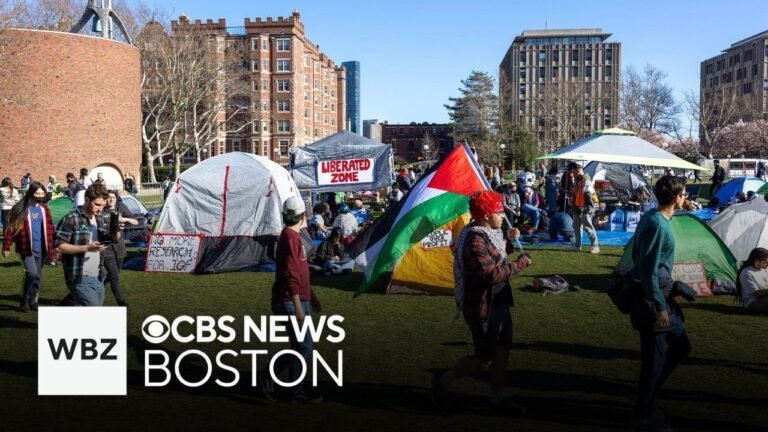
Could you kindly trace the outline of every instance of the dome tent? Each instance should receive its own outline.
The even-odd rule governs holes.
[[[724,204],[735,198],[738,192],[744,192],[745,194],[749,191],[757,192],[767,183],[758,178],[741,176],[742,177],[735,177],[730,180],[721,186],[716,193],[715,196],[721,204]]]
[[[761,199],[756,199],[751,201],[730,206],[709,223],[710,227],[728,247],[738,261],[743,261],[747,259],[751,250],[757,247],[768,247],[768,203]]]
[[[603,180],[608,181],[615,190],[625,196],[631,196],[638,187],[644,187],[651,193],[652,189],[648,184],[644,176],[642,168],[638,165],[634,165],[614,163],[607,163],[594,161],[589,163],[585,166],[584,171],[594,181]]]
[[[241,270],[255,267],[272,262],[277,239],[283,227],[281,211],[283,202],[290,196],[300,197],[298,190],[288,172],[276,163],[266,158],[246,153],[234,152],[210,158],[192,167],[180,175],[169,194],[157,225],[155,232],[165,234],[192,234],[202,236],[199,259],[195,271],[201,273],[210,273]]]

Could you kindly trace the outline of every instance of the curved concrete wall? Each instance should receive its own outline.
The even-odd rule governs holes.
[[[0,51],[0,171],[0,177],[9,176],[18,187],[19,178],[28,170],[35,179],[45,183],[51,173],[62,182],[67,171],[75,173],[82,167],[92,168],[106,164],[114,165],[122,173],[129,172],[137,178],[141,164],[140,56],[137,49],[124,43],[88,36],[58,32],[9,29],[0,34],[4,52]]]

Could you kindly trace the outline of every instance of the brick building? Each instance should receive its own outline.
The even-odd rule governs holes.
[[[209,34],[213,42],[209,46],[222,54],[233,49],[242,53],[244,64],[248,68],[251,82],[250,119],[251,127],[239,132],[228,132],[224,124],[220,125],[218,141],[209,149],[208,154],[215,155],[233,151],[247,152],[268,157],[282,164],[287,164],[289,147],[294,146],[304,146],[344,129],[346,121],[346,72],[320,51],[319,47],[308,40],[298,11],[294,11],[289,18],[245,19],[243,27],[228,27],[225,19],[192,22],[184,15],[171,22],[172,31],[192,30]],[[222,113],[220,118],[224,119],[227,113]]]
[[[515,38],[500,65],[499,78],[501,102],[505,117],[513,124],[526,126],[538,138],[541,150],[549,151],[568,144],[597,130],[617,126],[619,115],[619,98],[621,78],[621,43],[605,41],[612,35],[597,27],[587,29],[527,30]]]
[[[0,69],[0,143],[3,155],[0,159],[0,177],[9,176],[17,186],[23,173],[30,171],[34,179],[45,182],[52,173],[63,183],[66,172],[76,172],[83,167],[102,172],[110,185],[120,181],[120,176],[127,171],[137,178],[141,164],[140,56],[137,49],[122,42],[90,36],[59,32],[13,29],[4,29],[5,50],[0,56],[3,65]]]
[[[450,135],[451,129],[450,125],[429,123],[392,124],[384,123],[380,124],[383,143],[392,145],[395,160],[403,160],[410,162],[427,159],[437,159],[454,148],[454,141]],[[428,148],[424,148],[425,144]]]

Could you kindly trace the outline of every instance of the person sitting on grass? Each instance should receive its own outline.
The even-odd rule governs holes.
[[[768,269],[768,249],[759,247],[752,250],[749,255],[747,260],[743,263],[739,271],[736,286],[736,293],[737,299],[748,311],[759,311],[768,312]]]
[[[549,221],[548,230],[551,241],[559,241],[561,239],[571,244],[575,239],[575,233],[573,229],[573,219],[568,213],[562,212],[556,212]]]
[[[352,272],[354,265],[354,261],[344,253],[344,245],[342,241],[340,228],[333,228],[328,237],[317,250],[315,262],[327,272],[335,274],[348,273]]]
[[[354,215],[350,213],[350,209],[346,203],[341,203],[339,206],[339,215],[335,219],[333,225],[334,228],[341,228],[342,239],[345,239],[350,236],[355,235],[359,227],[358,222]]]
[[[314,239],[319,240],[324,240],[329,236],[330,231],[325,220],[324,215],[329,208],[328,204],[324,202],[319,202],[313,208],[313,214],[308,223],[309,229]]]

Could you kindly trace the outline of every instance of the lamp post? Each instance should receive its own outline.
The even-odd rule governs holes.
[[[503,143],[501,143],[499,144],[500,154],[500,163],[503,168],[504,164],[504,160],[505,162],[504,155],[504,151],[506,147],[507,146]]]
[[[727,176],[730,177],[730,172],[731,156],[730,152],[728,155],[727,153],[728,163]]]
[[[429,160],[429,149],[430,151],[429,145],[425,144],[423,146],[425,156],[425,160]]]
[[[277,161],[280,157],[280,151],[279,147],[275,147],[273,150],[274,154],[274,160]]]

